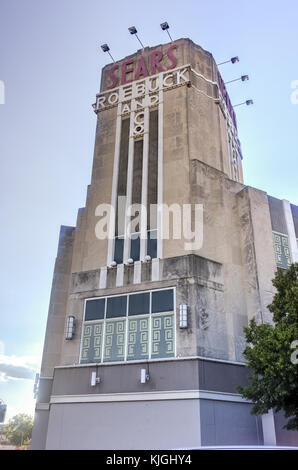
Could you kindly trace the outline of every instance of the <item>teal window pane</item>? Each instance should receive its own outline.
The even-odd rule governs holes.
[[[126,324],[126,320],[117,320],[113,321],[106,321],[105,328],[104,356],[104,362],[116,361],[120,361],[124,360],[125,354],[125,344]]]
[[[286,269],[290,266],[291,262],[291,258],[289,248],[288,240],[288,236],[275,233],[273,233],[273,238],[275,255],[276,263],[277,267],[281,268]]]
[[[127,360],[145,359],[149,358],[149,324],[150,318],[148,314],[148,317],[134,318],[130,318],[128,321],[127,344]]]
[[[162,314],[158,315],[153,315],[151,319],[151,358],[159,358],[174,357],[175,347],[174,314]]]
[[[101,362],[102,353],[103,333],[103,322],[104,321],[90,324],[85,324],[83,330],[82,346],[81,355],[81,363],[96,363]]]

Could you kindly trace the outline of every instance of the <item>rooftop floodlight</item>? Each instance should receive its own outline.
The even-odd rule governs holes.
[[[231,58],[231,60],[232,64],[240,62],[239,61],[239,57],[238,56]]]
[[[97,104],[95,103],[93,103],[92,106],[93,109],[96,114],[98,113]]]
[[[249,80],[249,76],[248,75],[244,75],[236,79],[231,80],[227,82],[224,83],[227,84],[237,81],[241,80],[242,81],[247,81]]]
[[[131,35],[132,34],[137,34],[137,30],[135,26],[131,26],[133,27],[129,27],[128,29]]]
[[[239,58],[240,57],[236,56],[228,60],[217,64],[217,66],[218,66],[231,62],[233,64],[239,62]]]
[[[108,52],[108,53],[111,58],[114,63],[115,61],[110,52],[109,53],[110,49],[109,46],[107,44],[103,44],[102,46],[101,44],[101,48],[103,52]]]
[[[250,99],[243,102],[235,105],[232,107],[242,106],[240,105],[245,105],[250,106],[248,105],[253,105],[253,101],[254,100]]]
[[[128,28],[128,30],[130,33],[131,34],[136,36],[142,47],[144,50],[144,47],[137,34],[137,30],[135,26],[132,26]]]
[[[164,31],[166,31],[172,43],[173,40],[168,30],[169,30],[169,24],[166,22],[164,22],[160,24],[161,29]]]

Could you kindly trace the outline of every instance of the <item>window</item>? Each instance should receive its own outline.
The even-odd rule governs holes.
[[[102,319],[104,318],[105,304],[105,303],[104,299],[94,299],[96,300],[91,300],[86,304],[85,317],[85,321],[89,321],[93,320]]]
[[[85,300],[85,313],[83,325],[80,363],[92,363],[172,357],[175,355],[175,325],[174,302],[174,288],[160,290],[91,299]]]
[[[151,256],[151,258],[156,258],[157,256],[157,230],[149,230],[147,233],[147,254]]]
[[[275,255],[276,263],[277,267],[281,268],[286,269],[290,266],[291,262],[291,258],[289,248],[288,240],[288,236],[286,235],[275,232],[273,232],[273,238]]]
[[[130,258],[134,259],[132,260],[135,261],[139,261],[140,259],[140,238],[139,233],[133,233],[135,234],[131,234],[130,247]]]
[[[107,308],[106,317],[108,318],[112,318],[126,316],[126,311],[127,297],[125,296],[112,296],[114,297],[109,297],[107,300]]]
[[[165,290],[157,291],[152,293],[152,311],[153,313],[169,311],[173,310],[173,300],[172,289],[168,289],[170,290]]]
[[[139,294],[133,294],[129,296],[129,308],[128,315],[132,315],[149,314],[150,312],[150,293],[141,293]]]
[[[114,259],[118,265],[123,263],[123,258],[124,240],[124,236],[117,236],[119,237],[115,237],[114,257]]]

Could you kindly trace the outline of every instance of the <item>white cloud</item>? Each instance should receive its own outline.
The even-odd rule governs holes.
[[[17,380],[19,379],[34,380],[36,372],[38,372],[39,368],[39,358],[35,356],[11,356],[0,354],[0,382],[5,382],[9,380]]]

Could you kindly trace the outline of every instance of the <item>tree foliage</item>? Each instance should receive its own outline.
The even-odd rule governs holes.
[[[6,437],[8,441],[11,445],[19,446],[24,445],[29,443],[32,435],[33,422],[33,418],[31,416],[24,414],[18,414],[11,418],[5,427],[6,433]]]
[[[266,414],[271,408],[276,412],[283,410],[285,416],[288,420],[285,429],[298,429],[298,376],[297,355],[293,349],[294,345],[297,350],[298,330],[298,263],[294,263],[286,270],[278,269],[272,282],[276,290],[272,303],[267,307],[273,315],[273,324],[267,323],[257,324],[255,319],[251,320],[248,327],[244,329],[247,345],[244,351],[244,356],[251,371],[248,381],[248,387],[238,387],[239,392],[244,398],[253,401],[252,414]],[[296,344],[292,345],[295,340]]]

